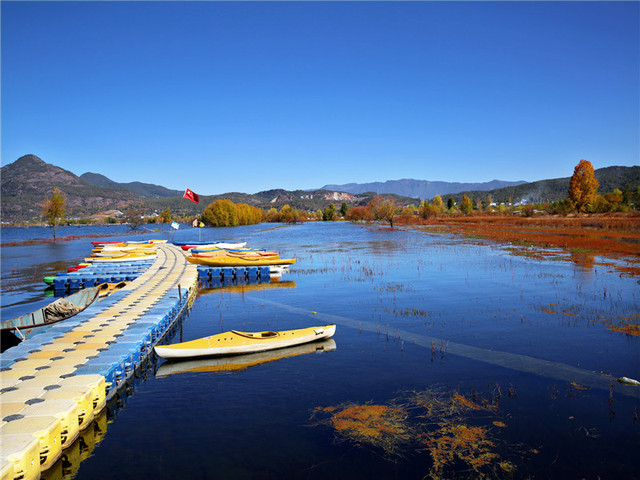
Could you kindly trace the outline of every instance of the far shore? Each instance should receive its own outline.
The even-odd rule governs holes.
[[[640,263],[640,212],[634,211],[624,213],[541,215],[524,216],[492,214],[452,215],[443,215],[427,219],[422,219],[415,216],[408,218],[397,216],[393,224],[400,228],[407,227],[438,233],[450,233],[499,242],[515,246],[525,246],[543,248],[561,248],[569,252],[621,257],[634,263]],[[56,238],[55,243],[86,238],[131,235],[151,232],[147,230],[131,230],[127,232],[71,235]],[[55,242],[52,236],[47,238],[0,243],[0,247],[50,243]],[[47,226],[41,224],[15,224],[10,226]],[[83,224],[78,226],[95,226],[100,224]],[[154,224],[161,228],[165,224]]]

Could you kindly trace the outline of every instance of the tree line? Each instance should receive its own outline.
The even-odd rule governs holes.
[[[236,204],[228,199],[218,199],[206,206],[198,220],[211,227],[229,227],[255,224],[263,222],[294,223],[313,221],[387,221],[393,229],[394,221],[407,222],[447,215],[471,215],[477,213],[506,214],[518,213],[528,216],[541,212],[551,214],[623,212],[633,210],[640,210],[640,185],[633,191],[615,189],[604,194],[598,194],[599,184],[592,164],[583,158],[574,168],[566,198],[562,201],[516,206],[510,204],[494,204],[490,194],[484,199],[473,200],[464,193],[460,205],[450,196],[446,202],[438,194],[430,201],[425,200],[418,205],[402,205],[392,198],[380,196],[373,198],[367,205],[350,207],[345,201],[338,210],[333,203],[327,207],[314,212],[301,210],[285,204],[280,209],[272,208],[267,211],[244,203]],[[66,198],[60,190],[55,187],[52,194],[43,204],[42,217],[52,229],[55,241],[55,229],[64,221],[66,210]],[[175,220],[190,224],[193,218],[173,216],[169,207],[152,219],[144,217],[140,206],[133,206],[124,212],[123,223],[127,223],[134,229],[145,223],[169,223]],[[117,219],[106,219],[111,223],[115,223]]]

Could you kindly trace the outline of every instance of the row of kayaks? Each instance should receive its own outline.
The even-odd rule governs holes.
[[[132,241],[120,242],[91,242],[94,246],[90,257],[85,258],[86,262],[96,263],[109,262],[128,262],[144,260],[154,260],[157,255],[157,244],[168,242],[165,240],[150,240],[145,242]]]
[[[291,265],[296,262],[296,258],[280,258],[279,252],[247,248],[245,242],[239,242],[237,243],[186,244],[180,247],[186,251],[187,261],[194,264],[212,267],[258,266]]]

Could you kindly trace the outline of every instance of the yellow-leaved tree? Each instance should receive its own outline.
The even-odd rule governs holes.
[[[596,200],[599,183],[595,176],[594,169],[592,165],[589,161],[582,159],[575,168],[572,176],[570,180],[570,184],[568,194],[570,200],[575,204],[577,211],[582,212],[586,211],[588,205]]]
[[[66,198],[62,192],[57,188],[54,187],[51,197],[48,197],[42,205],[42,214],[46,223],[52,228],[54,243],[56,239],[56,229],[64,218],[66,207]]]

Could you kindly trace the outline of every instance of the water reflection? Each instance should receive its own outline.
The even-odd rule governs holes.
[[[251,354],[181,361],[169,361],[161,364],[156,373],[156,378],[161,378],[176,374],[185,373],[224,372],[231,372],[245,369],[266,363],[305,354],[332,351],[336,349],[336,342],[332,339],[327,339],[322,341],[310,343],[298,346]]]
[[[295,288],[296,284],[295,281],[284,281],[277,277],[272,277],[269,283],[245,284],[224,286],[219,280],[212,282],[211,280],[201,281],[198,295],[206,295],[216,292],[241,293],[239,294],[256,291],[284,288]]]
[[[94,418],[93,424],[81,431],[79,436],[73,444],[64,450],[59,460],[49,469],[41,474],[41,479],[46,480],[69,480],[75,477],[82,462],[91,456],[95,448],[104,438],[106,434],[108,421],[107,409],[104,409],[98,416]]]

